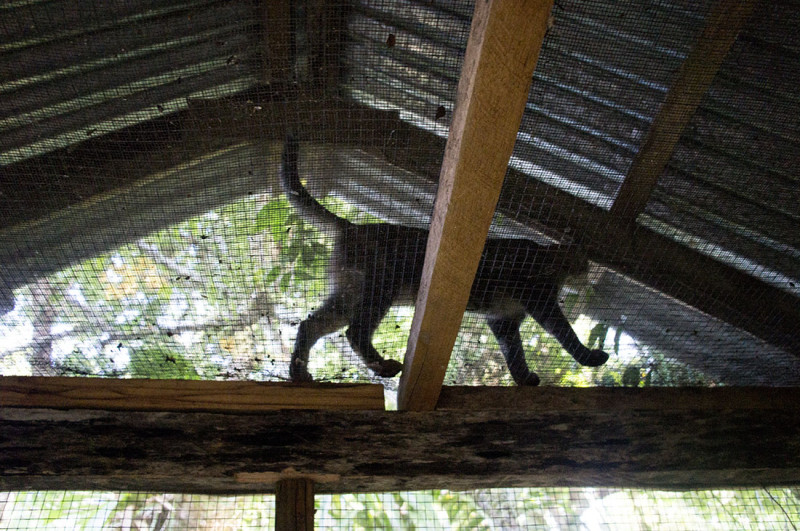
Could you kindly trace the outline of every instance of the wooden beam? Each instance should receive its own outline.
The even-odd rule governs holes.
[[[270,0],[261,2],[262,16],[264,21],[262,28],[265,47],[264,59],[266,63],[263,69],[263,83],[268,84],[275,84],[281,87],[287,87],[292,81],[292,58],[293,38],[291,30],[291,5],[289,0]]]
[[[256,412],[286,409],[370,410],[384,410],[383,386],[374,384],[296,384],[276,382],[162,380],[53,377],[0,377],[0,403],[5,407],[35,407],[65,409],[79,409],[96,408],[120,410],[166,411]]]
[[[632,411],[679,411],[698,410],[709,412],[730,409],[749,411],[780,409],[784,408],[783,401],[800,404],[800,388],[728,387],[706,388],[697,387],[693,388],[584,388],[542,387],[504,387],[449,386],[443,387],[436,410],[484,410],[488,409],[509,410],[517,409],[542,412],[555,411],[596,411],[628,413]]]
[[[314,482],[309,479],[302,478],[300,479],[287,479],[278,481],[276,487],[276,531],[314,531]]]
[[[276,479],[311,479],[317,492],[357,492],[446,488],[455,490],[500,487],[574,486],[687,489],[800,484],[800,403],[797,389],[773,389],[770,399],[752,403],[753,391],[698,389],[675,405],[658,389],[564,389],[559,400],[537,402],[537,396],[546,397],[553,389],[520,390],[512,387],[475,397],[479,404],[491,404],[495,409],[466,409],[419,412],[349,411],[270,411],[257,414],[237,414],[0,408],[0,490],[132,490],[219,493],[274,492]]]
[[[349,41],[348,25],[352,6],[346,3],[332,2],[328,0],[309,0],[306,4],[306,34],[308,39],[310,76],[309,91],[309,97],[317,101],[326,96],[336,97],[341,89],[341,79],[345,62],[343,58],[347,52],[346,47]]]
[[[705,27],[694,48],[683,64],[648,132],[646,137],[634,160],[611,209],[611,215],[624,225],[632,225],[639,214],[643,212],[658,179],[666,166],[683,131],[694,114],[740,31],[752,12],[758,0],[748,0],[732,2],[728,0],[717,0],[709,12]]]
[[[456,106],[444,158],[426,253],[426,258],[398,394],[399,408],[415,410],[434,409],[460,324],[506,171],[528,95],[530,82],[546,30],[552,2],[548,0],[514,3],[494,1],[477,2],[458,89]]]

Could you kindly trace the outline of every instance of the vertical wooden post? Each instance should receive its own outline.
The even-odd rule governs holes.
[[[747,0],[739,1],[719,0],[711,7],[704,30],[694,48],[683,64],[648,132],[611,209],[611,218],[623,225],[633,225],[638,215],[643,212],[657,182],[672,155],[679,138],[695,112],[742,27],[752,12],[757,0]]]
[[[424,269],[400,384],[398,401],[400,409],[429,410],[435,406],[495,208],[526,102],[533,72],[545,34],[552,0],[509,2],[497,0],[480,0],[476,6],[458,89],[456,107],[445,152],[427,248]]]
[[[276,531],[314,531],[314,482],[310,479],[304,478],[280,479],[276,485]]]

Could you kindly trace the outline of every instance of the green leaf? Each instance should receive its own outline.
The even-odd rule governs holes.
[[[317,241],[310,241],[310,245],[313,249],[315,254],[319,256],[327,255],[329,251],[328,247],[324,244]]]
[[[288,292],[291,279],[291,275],[287,274],[286,274],[281,277],[281,278],[279,286],[281,291],[284,293]]]
[[[579,299],[578,295],[574,293],[569,293],[564,297],[563,307],[566,313],[572,313],[575,306]]]
[[[261,208],[251,229],[251,234],[262,232],[268,230],[273,230],[276,228],[283,228],[286,224],[286,219],[290,212],[290,208],[287,201],[281,198],[271,201]]]
[[[638,387],[641,380],[641,372],[639,366],[630,366],[625,369],[622,378],[622,382],[624,386],[633,387]]]
[[[281,273],[283,269],[280,265],[276,265],[270,270],[264,279],[264,284],[270,284],[276,280]]]
[[[608,327],[601,323],[599,323],[593,327],[589,335],[588,342],[588,348],[597,348],[602,349],[604,348],[605,338],[608,331]]]
[[[136,378],[152,378],[196,380],[200,378],[194,366],[181,354],[173,350],[162,348],[146,348],[135,350],[131,355],[129,367],[132,376]]]
[[[281,257],[287,262],[293,262],[300,255],[303,246],[301,241],[299,242],[294,241],[287,246],[285,246],[281,251]]]
[[[314,276],[310,274],[307,270],[299,268],[295,270],[294,275],[295,281],[306,281],[313,280]]]
[[[311,267],[320,256],[317,252],[315,246],[307,242],[302,246],[300,258],[301,263],[307,267]]]

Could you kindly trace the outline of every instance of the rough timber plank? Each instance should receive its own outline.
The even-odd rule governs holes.
[[[708,412],[729,409],[746,411],[782,409],[788,404],[800,404],[800,388],[758,388],[754,387],[680,388],[655,387],[651,388],[580,388],[542,387],[505,387],[447,386],[442,388],[436,410],[515,409],[544,412],[551,411],[617,411],[700,410]]]
[[[765,390],[772,397],[753,409],[753,391],[694,389],[676,404],[657,389],[564,389],[559,400],[550,400],[545,408],[515,396],[518,390],[511,389],[511,402],[492,402],[493,409],[466,409],[417,412],[353,411],[271,411],[255,414],[230,414],[183,412],[141,412],[0,408],[0,490],[99,489],[221,493],[240,492],[274,492],[276,480],[312,479],[318,492],[354,492],[436,488],[461,489],[526,486],[605,486],[667,488],[703,488],[800,484],[800,403],[795,389]],[[548,394],[553,389],[525,390],[522,395]]]
[[[300,384],[242,381],[204,381],[46,377],[0,377],[0,404],[4,407],[36,407],[66,409],[86,408],[150,411],[184,411],[255,412],[285,409],[384,410],[383,386],[374,384]]]
[[[611,209],[611,216],[619,219],[621,224],[633,224],[639,214],[643,212],[653,189],[667,164],[682,133],[692,117],[744,24],[752,12],[757,0],[733,2],[726,0],[718,0],[711,8],[704,30],[694,48],[683,64],[662,106],[654,120]]]
[[[426,258],[398,394],[398,404],[401,409],[428,410],[435,406],[495,208],[526,102],[531,78],[545,33],[552,2],[541,0],[519,3],[498,1],[477,2],[459,84],[455,111],[443,161],[426,254]]]

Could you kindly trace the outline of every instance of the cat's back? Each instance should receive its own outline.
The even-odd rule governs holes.
[[[384,223],[375,224],[351,225],[341,235],[337,244],[338,249],[345,257],[346,263],[350,266],[357,267],[416,268],[424,263],[424,258],[428,234],[425,230],[406,226]]]

